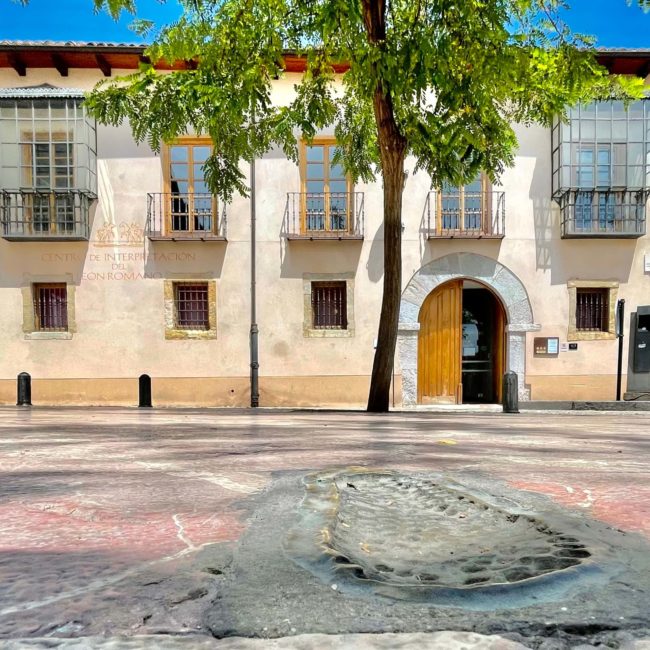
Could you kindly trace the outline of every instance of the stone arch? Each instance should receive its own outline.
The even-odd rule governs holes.
[[[525,384],[525,356],[526,332],[539,330],[541,326],[534,324],[532,308],[525,287],[516,275],[505,266],[494,259],[472,253],[462,252],[450,254],[427,263],[415,273],[402,293],[398,334],[398,353],[402,374],[403,405],[415,405],[417,401],[417,353],[419,325],[418,316],[424,300],[435,288],[451,280],[464,279],[477,281],[493,291],[503,304],[507,317],[507,343],[506,370],[516,372],[519,379],[519,397],[523,400],[529,399],[530,393]]]

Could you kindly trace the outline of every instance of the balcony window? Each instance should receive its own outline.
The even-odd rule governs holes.
[[[553,195],[560,205],[562,212],[563,237],[591,236],[638,237],[645,233],[645,206],[650,188],[650,101],[643,100],[631,103],[628,110],[618,101],[600,102],[571,109],[568,123],[556,122],[552,130]]]
[[[301,192],[288,192],[283,228],[283,232],[289,239],[330,240],[334,239],[363,240],[364,196],[362,192],[354,192],[351,179],[345,174],[342,164],[335,162],[337,147],[335,140],[330,137],[317,137],[310,143],[303,141],[300,148],[300,162]]]
[[[152,239],[177,239],[186,240],[225,239],[225,221],[218,219],[217,200],[208,187],[205,177],[204,165],[212,151],[212,141],[207,137],[189,137],[179,139],[163,148],[163,157],[164,193],[148,194],[147,234]]]
[[[460,187],[445,183],[440,191],[430,192],[426,207],[427,221],[428,238],[453,238],[457,237],[478,238],[503,238],[505,229],[504,224],[505,214],[504,193],[492,191],[487,177],[481,175],[468,184]]]
[[[48,98],[6,97],[0,95],[0,144],[2,151],[0,158],[0,180],[2,195],[2,208],[3,236],[8,239],[88,239],[88,210],[96,194],[96,140],[95,123],[86,115],[80,98],[52,97]],[[21,94],[14,89],[5,89],[5,93]]]

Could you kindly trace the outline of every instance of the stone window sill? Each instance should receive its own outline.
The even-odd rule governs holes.
[[[304,336],[308,338],[346,338],[354,336],[354,331],[350,329],[317,329],[309,328],[304,330]]]
[[[169,329],[165,331],[165,339],[170,340],[213,340],[217,338],[217,334],[216,330],[195,330],[173,329]]]
[[[579,331],[570,331],[567,338],[568,341],[586,341],[609,340],[613,340],[617,338],[615,333],[611,332]]]
[[[71,332],[53,332],[38,331],[32,332],[25,333],[24,340],[71,340],[73,336]]]

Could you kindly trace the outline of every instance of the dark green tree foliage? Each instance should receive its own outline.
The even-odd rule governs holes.
[[[241,164],[279,145],[290,159],[297,160],[297,141],[302,135],[309,139],[325,127],[334,128],[340,147],[341,162],[356,181],[382,175],[384,199],[384,286],[378,337],[368,405],[369,411],[386,412],[396,343],[401,285],[401,208],[406,156],[413,156],[415,168],[425,170],[435,187],[446,181],[461,185],[483,170],[496,182],[504,167],[512,164],[517,144],[511,123],[550,125],[553,115],[563,115],[567,106],[599,97],[639,97],[642,92],[642,81],[611,76],[596,63],[586,41],[572,35],[559,17],[563,0],[183,0],[185,11],[178,23],[160,31],[147,53],[153,63],[160,60],[193,62],[188,69],[160,75],[151,64],[125,79],[104,81],[88,96],[87,105],[101,123],[120,125],[127,119],[137,141],[146,140],[154,149],[189,130],[211,135],[216,151],[206,164],[206,176],[213,190],[227,201],[234,192],[248,192]],[[283,75],[283,56],[288,50],[306,57],[307,68],[288,105],[275,105],[270,98],[274,80]],[[122,7],[133,11],[132,0],[93,0],[116,15]],[[333,64],[344,62],[349,66],[341,76],[334,73]]]

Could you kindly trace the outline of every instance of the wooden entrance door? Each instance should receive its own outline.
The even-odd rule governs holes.
[[[462,403],[461,356],[462,324],[462,280],[449,282],[434,290],[423,303],[419,317],[420,328],[418,342],[418,402],[422,404],[449,403]]]

